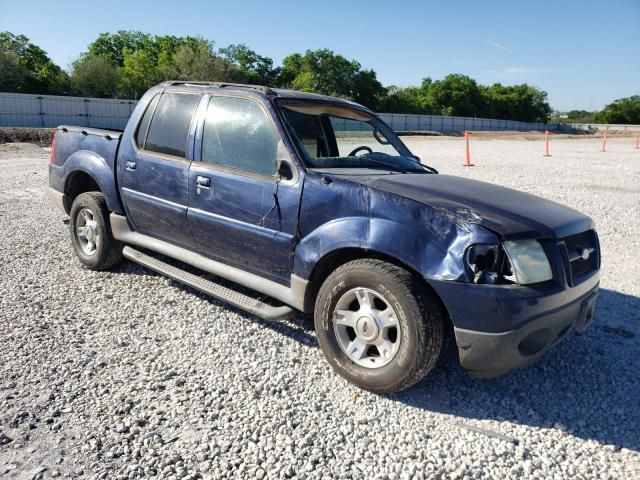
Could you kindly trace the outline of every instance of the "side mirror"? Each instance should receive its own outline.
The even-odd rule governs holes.
[[[280,179],[289,180],[293,179],[294,175],[293,171],[292,162],[288,151],[282,140],[280,140],[277,145],[276,160],[277,175],[278,175]]]
[[[288,161],[289,160],[279,159],[277,161],[277,174],[280,178],[285,180],[289,180],[293,179],[293,172]]]

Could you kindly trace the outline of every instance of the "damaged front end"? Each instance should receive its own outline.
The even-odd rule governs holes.
[[[543,246],[536,240],[521,240],[517,241],[505,241],[499,245],[487,244],[479,244],[471,245],[465,252],[465,262],[473,275],[473,282],[477,284],[507,285],[511,284],[528,285],[545,282],[553,279],[553,275],[550,263]]]

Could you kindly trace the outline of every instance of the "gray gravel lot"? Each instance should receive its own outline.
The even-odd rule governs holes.
[[[379,396],[359,390],[331,372],[319,349],[309,320],[302,317],[287,323],[266,323],[127,262],[108,274],[83,269],[72,253],[67,228],[44,196],[49,151],[32,145],[0,144],[0,477],[13,478],[435,478],[640,478],[640,276],[637,256],[640,249],[640,155],[630,138],[609,138],[608,153],[600,153],[598,139],[552,139],[552,158],[542,158],[542,142],[512,139],[472,140],[473,168],[462,168],[464,148],[462,138],[405,138],[416,154],[444,173],[459,174],[525,190],[572,206],[596,218],[603,250],[602,288],[596,322],[584,335],[570,337],[533,366],[493,380],[472,380],[459,366],[451,343],[435,371],[417,386],[399,394]]]

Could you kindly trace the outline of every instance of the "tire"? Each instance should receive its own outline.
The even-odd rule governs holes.
[[[346,263],[330,274],[321,287],[316,299],[314,315],[315,329],[320,347],[333,369],[350,382],[364,389],[378,393],[388,393],[406,389],[421,380],[435,365],[443,345],[443,313],[436,297],[411,273],[395,265],[377,259],[361,259]]]
[[[109,221],[109,213],[104,196],[99,192],[87,192],[81,194],[74,200],[70,212],[70,228],[73,248],[80,261],[89,269],[99,271],[109,269],[122,261],[122,254],[123,244],[113,238]]]

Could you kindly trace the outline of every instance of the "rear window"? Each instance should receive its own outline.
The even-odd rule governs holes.
[[[200,98],[199,94],[173,93],[163,93],[159,100],[149,127],[144,146],[144,150],[185,158],[187,149],[187,141],[190,124]]]
[[[142,119],[138,127],[136,135],[136,142],[139,148],[144,148],[146,138],[151,118],[160,97],[160,94],[157,94],[149,103]]]

